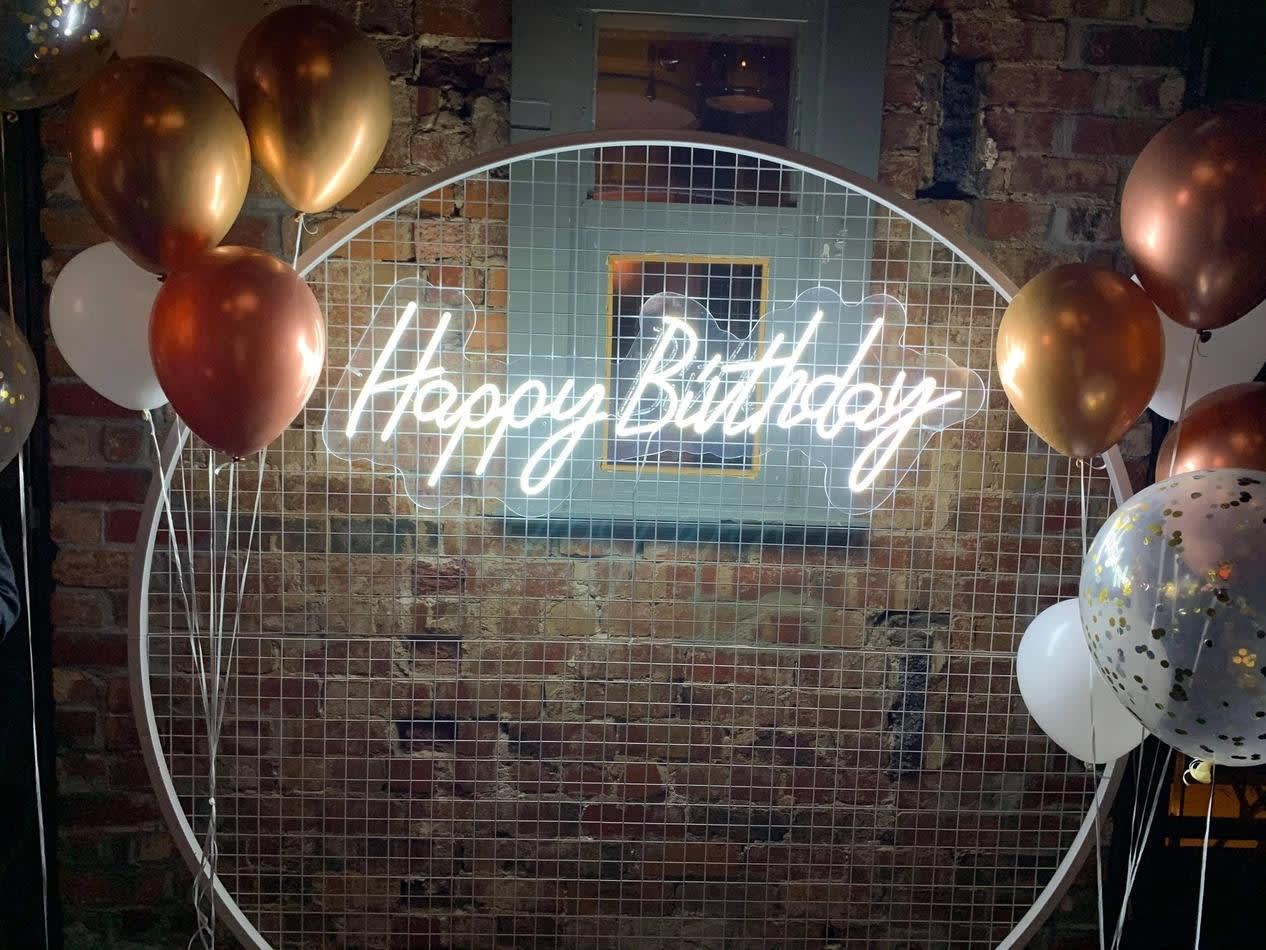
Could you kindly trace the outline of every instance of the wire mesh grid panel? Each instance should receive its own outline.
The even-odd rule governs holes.
[[[211,545],[244,537],[257,490],[260,516],[243,588],[222,593],[241,616],[218,766],[219,871],[228,895],[272,947],[589,947],[992,946],[1007,936],[1046,885],[1084,822],[1097,777],[1050,745],[1027,715],[1014,686],[1017,636],[1040,609],[1076,593],[1083,527],[1078,474],[1029,434],[1008,408],[993,371],[993,337],[1005,300],[976,263],[867,189],[785,159],[720,145],[649,142],[536,149],[427,188],[335,232],[306,272],[330,326],[326,377],[302,418],[255,464],[239,464],[233,506],[204,446],[184,443],[170,479],[175,538],[153,523],[142,634],[152,725],[178,807],[199,835],[206,822],[206,766],[187,622],[172,584],[171,540],[194,552],[199,603],[210,597]],[[1108,479],[1094,471],[1087,486],[1090,528],[1108,514]]]

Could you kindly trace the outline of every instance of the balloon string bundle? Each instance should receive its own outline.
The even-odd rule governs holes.
[[[152,413],[144,412],[160,471],[159,489],[167,527],[169,553],[181,603],[185,611],[192,665],[202,712],[202,725],[207,742],[207,813],[198,875],[194,878],[193,900],[198,926],[188,945],[199,943],[207,950],[215,947],[216,902],[214,893],[218,862],[218,754],[236,656],[241,610],[260,513],[266,452],[260,452],[253,507],[244,543],[241,534],[236,499],[241,490],[236,460],[217,468],[213,451],[208,450],[207,462],[209,531],[208,584],[208,613],[205,642],[198,603],[194,521],[191,517],[191,490],[180,458],[165,466]],[[181,490],[186,550],[182,559],[171,501],[171,477],[179,469]],[[223,545],[217,556],[216,536],[218,528],[216,477],[224,466],[228,470],[224,514],[225,527]],[[234,575],[230,578],[230,559],[235,560]]]
[[[1112,950],[1119,950],[1123,936],[1125,920],[1132,892],[1142,860],[1144,851],[1149,840],[1160,800],[1169,783],[1169,767],[1173,753],[1173,746],[1165,746],[1164,760],[1160,759],[1159,745],[1154,745],[1154,752],[1146,783],[1139,782],[1142,772],[1142,752],[1137,755],[1135,761],[1135,771],[1134,806],[1132,810],[1130,829],[1130,840],[1127,852],[1126,879],[1112,944]],[[1139,786],[1145,789],[1144,807],[1140,813],[1137,807]],[[1161,766],[1157,771],[1158,760]]]
[[[1207,760],[1194,759],[1184,774],[1183,780],[1185,785],[1189,784],[1189,780],[1209,786],[1205,820],[1205,829],[1202,843],[1201,862],[1195,927],[1194,948],[1198,950],[1201,940],[1207,872],[1207,865],[1212,813],[1215,790],[1212,786],[1214,762]]]
[[[25,464],[25,449],[17,453],[19,489],[19,526],[21,533],[23,600],[28,642],[28,667],[30,683],[33,778],[36,809],[36,818],[41,876],[41,911],[45,947],[50,947],[48,871],[38,724],[36,713],[36,686],[34,648],[34,629],[31,605],[29,526]],[[3,211],[6,291],[10,318],[17,334],[14,301],[14,285],[10,244],[8,188],[3,187]],[[7,173],[7,140],[4,127],[17,120],[16,113],[7,110],[0,121],[0,167]]]
[[[1101,798],[1097,793],[1092,801],[1094,827],[1098,929],[1100,950],[1105,950],[1106,932],[1101,834]],[[1089,547],[1088,514],[1088,493],[1089,467],[1085,460],[1076,460],[1080,498],[1079,502],[1082,554],[1084,560]],[[1089,706],[1090,739],[1092,763],[1098,761],[1096,738],[1094,703],[1095,679],[1099,675],[1092,662],[1088,667],[1088,678],[1087,689]]]

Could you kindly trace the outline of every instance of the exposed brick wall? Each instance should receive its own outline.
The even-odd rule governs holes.
[[[1192,55],[1191,27],[1196,0],[894,0],[891,20],[880,178],[908,196],[924,198],[1019,284],[1055,263],[1083,260],[1130,272],[1118,231],[1119,197],[1132,159],[1155,131],[1183,110]],[[1127,436],[1122,448],[1137,485],[1144,479],[1152,429],[1145,420]]]
[[[1153,130],[1182,107],[1190,0],[897,0],[893,4],[881,177],[907,194],[924,194],[1019,281],[1052,261],[1077,258],[1122,265],[1115,204],[1130,157]],[[70,947],[167,947],[183,945],[191,930],[187,869],[175,856],[139,754],[127,685],[127,590],[131,551],[151,464],[147,434],[138,418],[95,397],[50,350],[56,592],[53,604],[63,898]],[[505,141],[509,72],[509,0],[345,0],[328,4],[350,10],[379,44],[394,79],[396,123],[379,171],[344,204],[347,212],[374,200],[415,175]],[[533,783],[572,783],[582,792],[619,787],[622,803],[588,807],[573,817],[601,841],[606,825],[643,822],[664,829],[667,788],[711,781],[706,764],[685,761],[544,774],[525,763],[511,781],[530,791]],[[50,283],[70,255],[104,239],[78,202],[65,157],[64,106],[44,117],[46,277]],[[479,775],[463,776],[461,738],[445,724],[488,703],[475,678],[459,695],[426,697],[428,713],[397,738],[452,751],[442,766],[416,759],[384,780],[421,798],[437,782],[482,781]],[[289,213],[260,178],[230,240],[290,253],[294,237]],[[727,770],[726,784],[742,788],[700,820],[719,822],[721,809],[733,805],[749,825],[764,798],[786,794],[797,800],[821,794],[815,783],[796,785],[798,770],[749,769],[746,785]],[[642,860],[688,870],[703,882],[708,868],[737,861],[723,841],[664,841]],[[553,701],[681,706],[681,686],[647,681],[623,697],[580,692]],[[764,688],[753,669],[736,662],[728,681],[712,662],[712,682],[691,684],[689,701],[704,709],[717,691]],[[749,565],[722,565],[688,583],[730,585],[735,601],[759,601],[761,581]],[[704,735],[659,734],[627,723],[612,740],[645,748],[651,760],[662,750],[707,744]],[[583,654],[488,657],[487,662],[516,662],[539,678],[555,663],[590,664],[605,673],[618,658]],[[472,742],[575,745],[602,739],[579,726],[565,734],[473,735]],[[806,636],[800,613],[775,610],[759,626],[758,639],[779,644]],[[746,857],[787,874],[815,859],[803,845],[780,844]],[[461,571],[416,578],[431,610],[442,610]],[[505,297],[495,269],[461,281],[483,281],[490,309]],[[519,711],[552,698],[530,683],[513,699]],[[667,566],[650,564],[648,584],[680,583]],[[436,638],[428,661],[444,677],[446,641]],[[418,626],[443,632],[442,618],[427,616]],[[861,631],[838,623],[831,628],[860,642]],[[675,730],[711,728],[689,716]],[[786,788],[766,787],[773,775],[785,776]],[[273,688],[261,671],[260,692]]]

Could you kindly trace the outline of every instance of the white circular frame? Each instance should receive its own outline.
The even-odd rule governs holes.
[[[867,197],[925,229],[974,267],[1004,300],[1010,301],[1018,291],[1014,283],[964,238],[925,218],[914,204],[889,189],[830,162],[785,148],[715,134],[670,132],[642,134],[581,133],[537,139],[488,152],[414,180],[358,212],[307,250],[299,259],[298,272],[304,276],[337,249],[382,218],[430,192],[516,160],[542,157],[593,147],[688,146],[718,148],[746,157],[776,161],[797,170],[810,173]],[[159,736],[150,688],[147,644],[150,570],[162,513],[162,494],[159,479],[152,479],[134,549],[129,596],[129,676],[131,697],[143,757],[163,816],[185,862],[194,874],[200,873],[203,850],[182,808],[168,769]],[[1024,947],[1067,893],[1094,844],[1097,817],[1112,806],[1122,775],[1121,762],[1108,764],[1076,836],[1042,892],[997,948],[1011,950]],[[244,946],[258,950],[272,950],[271,944],[261,935],[217,877],[213,891],[218,914]],[[1134,493],[1118,447],[1114,447],[1103,455],[1116,504],[1123,503]],[[169,478],[188,437],[188,430],[176,426],[167,438],[157,467],[164,479]]]

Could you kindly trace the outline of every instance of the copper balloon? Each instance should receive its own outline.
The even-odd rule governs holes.
[[[173,270],[220,241],[233,225],[245,198],[251,173],[249,144],[241,122],[227,97],[210,79],[192,67],[166,58],[145,56],[119,60],[98,72],[77,97],[70,119],[70,146],[74,179],[87,206],[101,227],[137,264],[157,274]]]
[[[1077,459],[1091,458],[1117,443],[1145,409],[1159,382],[1164,352],[1163,334],[1154,305],[1137,285],[1114,271],[1087,264],[1066,264],[1048,270],[1027,283],[1015,297],[1000,322],[997,343],[997,360],[1004,391],[1025,423],[1059,452]]]
[[[1157,458],[1157,479],[1161,480],[1187,472],[1228,468],[1266,471],[1266,383],[1251,382],[1229,386],[1215,391],[1194,402],[1170,430],[1163,442]]]
[[[1232,323],[1266,298],[1266,226],[1266,106],[1244,103],[1184,114],[1160,131],[1140,153],[1123,190],[1121,218],[1124,244],[1134,263],[1139,280],[1162,311],[1178,323],[1198,330],[1214,329]]]
[[[54,102],[75,91],[110,59],[128,13],[127,0],[61,0],[55,4],[48,0],[0,0],[0,111],[35,109]]]
[[[318,212],[330,208],[359,185],[374,168],[386,144],[391,125],[391,100],[388,74],[378,50],[347,17],[320,7],[306,5],[283,8],[264,18],[247,37],[238,56],[236,74],[239,103],[256,161],[270,176],[285,199],[299,212]]]
[[[199,438],[223,453],[240,458],[263,449],[291,424],[311,396],[324,362],[326,339],[324,320],[312,291],[292,268],[267,253],[251,248],[226,246],[212,250],[166,280],[156,300],[150,321],[150,350],[157,376],[175,411]]]

